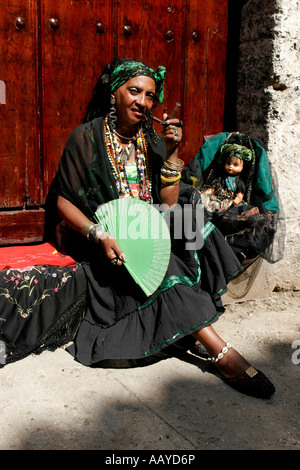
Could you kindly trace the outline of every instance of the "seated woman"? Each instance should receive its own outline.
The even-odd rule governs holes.
[[[139,62],[128,59],[111,62],[103,72],[94,91],[94,97],[89,107],[86,122],[73,131],[65,147],[48,201],[47,213],[50,217],[47,224],[49,240],[56,235],[56,243],[75,259],[82,262],[87,282],[85,315],[79,327],[73,343],[67,350],[84,365],[91,365],[107,359],[131,359],[144,358],[185,337],[192,337],[203,344],[224,381],[241,392],[262,398],[269,398],[276,389],[262,372],[257,370],[242,356],[216,333],[212,325],[223,311],[218,293],[224,290],[232,276],[240,270],[240,264],[220,232],[208,222],[203,247],[197,251],[185,249],[185,244],[180,240],[173,244],[168,269],[160,286],[152,295],[146,296],[125,269],[126,257],[115,238],[104,232],[94,216],[98,206],[119,198],[138,198],[146,204],[151,203],[171,208],[177,205],[180,180],[183,162],[178,159],[178,146],[182,138],[180,120],[163,115],[164,122],[162,138],[156,134],[149,119],[145,120],[145,115],[149,116],[156,101],[162,104],[163,98],[165,68],[161,66],[156,71]]]
[[[172,207],[177,204],[182,165],[177,155],[182,133],[179,119],[170,119],[164,114],[163,139],[158,136],[145,116],[149,116],[156,100],[162,104],[165,69],[161,67],[156,71],[139,62],[126,59],[114,61],[103,72],[94,91],[94,97],[88,109],[86,123],[74,130],[67,143],[60,164],[55,185],[57,210],[66,230],[71,226],[71,242],[65,242],[65,249],[73,256],[82,256],[87,262],[84,266],[88,283],[86,313],[70,351],[78,361],[88,365],[107,359],[136,359],[152,354],[181,338],[191,335],[204,345],[224,380],[232,386],[246,393],[262,397],[270,396],[274,391],[274,387],[262,373],[252,368],[248,362],[216,333],[212,326],[222,311],[219,293],[225,292],[227,282],[240,270],[240,264],[219,231],[209,224],[204,245],[198,254],[184,249],[184,243],[174,242],[168,270],[160,287],[147,299],[123,268],[124,254],[114,238],[105,236],[95,220],[95,212],[98,206],[117,198],[136,197],[147,202]],[[56,227],[61,227],[61,221]]]
[[[182,181],[196,187],[198,193],[194,198],[194,202],[202,202],[207,209],[210,219],[222,233],[241,262],[265,254],[272,244],[274,239],[278,217],[278,202],[273,188],[268,160],[265,152],[254,140],[243,134],[237,133],[222,133],[209,139],[202,147],[196,156],[185,169],[183,173]],[[180,200],[185,203],[190,197],[189,188],[186,184],[182,183]]]

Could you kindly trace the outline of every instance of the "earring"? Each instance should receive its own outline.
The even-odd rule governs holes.
[[[115,103],[116,102],[115,97],[111,96],[110,101],[110,106],[111,104],[109,116],[110,124],[110,126],[114,131],[115,127],[115,123],[117,120],[116,112]]]

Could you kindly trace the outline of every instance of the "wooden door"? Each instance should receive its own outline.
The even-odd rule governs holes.
[[[0,238],[4,240],[13,239],[19,228],[25,221],[22,210],[29,207],[39,207],[41,203],[41,192],[40,161],[38,149],[39,121],[38,111],[37,74],[37,35],[36,6],[30,0],[17,0],[13,2],[5,1],[1,2],[0,29],[1,34],[0,49],[0,79],[2,83],[2,97],[0,107],[1,132],[0,141],[0,207],[1,227]],[[29,238],[31,238],[30,221],[28,218],[26,230]]]
[[[142,60],[154,68],[161,64],[167,67],[164,105],[157,107],[155,114],[161,116],[164,108],[170,111],[176,101],[182,103],[180,115],[184,122],[184,141],[180,149],[180,156],[187,162],[194,156],[202,143],[204,135],[222,131],[224,106],[228,0],[130,0],[83,0],[56,2],[49,0],[14,0],[2,0],[2,10],[0,20],[0,94],[1,131],[0,152],[0,244],[15,243],[41,240],[43,232],[43,206],[47,192],[57,169],[63,148],[72,129],[81,123],[94,86],[100,73],[107,63],[117,56],[126,56]]]

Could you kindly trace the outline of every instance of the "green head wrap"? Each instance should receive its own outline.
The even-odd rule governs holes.
[[[222,157],[228,153],[232,156],[234,156],[242,160],[249,161],[251,161],[253,156],[252,151],[248,148],[244,146],[237,144],[223,144],[220,149],[221,158]]]
[[[161,104],[163,103],[164,93],[164,81],[166,73],[166,68],[163,66],[158,66],[157,71],[153,70],[142,63],[137,61],[128,61],[116,67],[113,71],[111,75],[111,93],[117,89],[129,80],[134,77],[139,76],[146,76],[150,77],[155,81],[156,89],[156,94],[158,98],[158,102]]]

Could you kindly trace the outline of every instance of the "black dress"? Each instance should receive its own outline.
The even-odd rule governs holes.
[[[86,262],[84,266],[87,282],[87,299],[85,315],[72,345],[68,349],[80,363],[88,365],[107,359],[137,359],[153,354],[181,338],[215,322],[223,310],[220,296],[225,292],[227,283],[239,272],[240,264],[230,248],[214,225],[207,221],[202,228],[203,247],[197,250],[187,250],[184,239],[172,241],[172,251],[170,263],[162,284],[150,297],[146,297],[129,275],[124,267],[115,267],[103,259],[102,255],[90,246],[80,252],[75,247],[83,247],[82,235],[72,234],[73,246],[67,241],[65,245],[73,256],[83,256]],[[67,144],[61,160],[56,183],[57,192],[80,208],[91,220],[98,205],[119,197],[107,154],[104,137],[104,122],[102,118],[98,118],[93,121],[81,126],[73,132]],[[154,144],[146,134],[152,177],[152,194],[154,203],[159,204],[160,170],[164,155],[164,144],[160,142]],[[74,243],[74,237],[81,237],[80,241]]]

